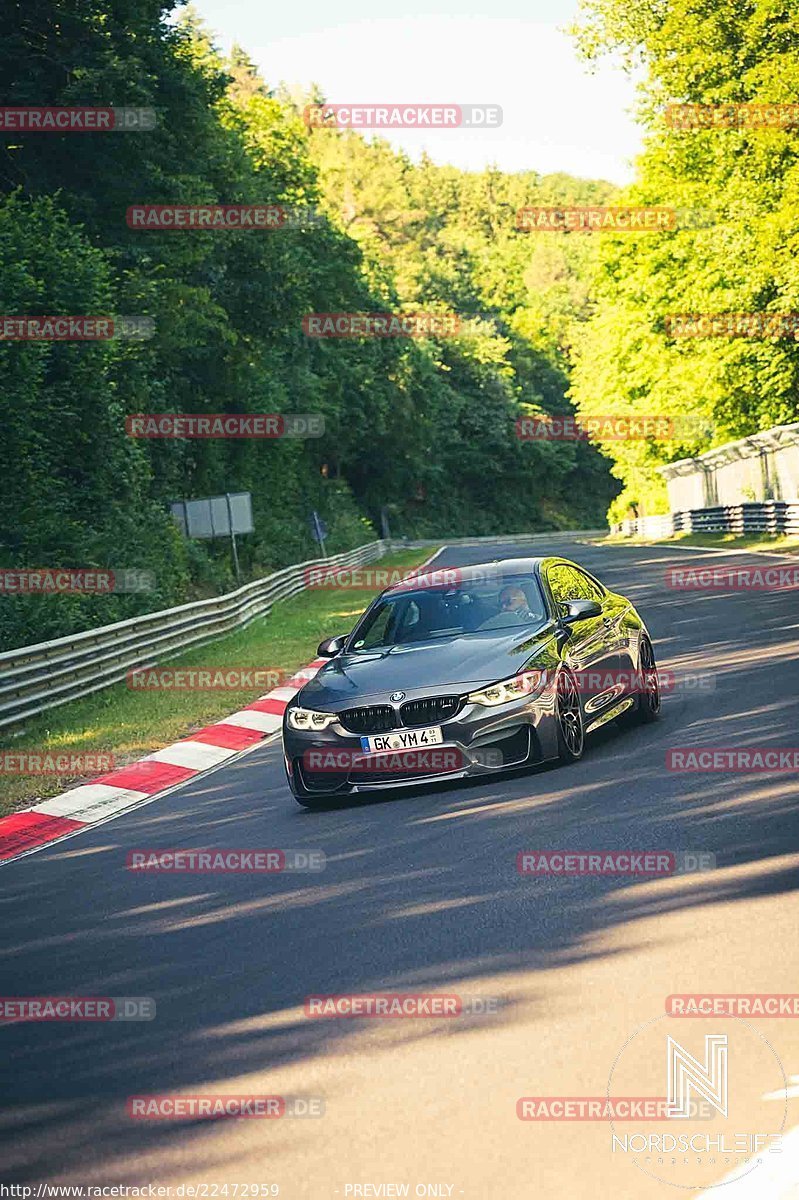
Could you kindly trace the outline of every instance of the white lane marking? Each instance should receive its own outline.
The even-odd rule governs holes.
[[[235,749],[220,747],[210,744],[187,740],[181,743],[176,743],[154,753],[139,761],[155,761],[190,768],[196,770],[202,770],[214,766],[237,753]]]
[[[143,798],[149,798],[148,794],[137,790],[117,787],[107,784],[87,784],[78,787],[35,806],[33,811],[47,815],[69,817],[89,823],[136,803]]]
[[[708,1189],[696,1194],[695,1200],[763,1200],[797,1200],[799,1192],[799,1126],[784,1134],[781,1141],[781,1154],[762,1153],[762,1162],[741,1179],[737,1179],[740,1169],[734,1170]],[[718,1189],[725,1188],[723,1192]]]
[[[764,1094],[760,1099],[767,1100],[775,1100],[794,1099],[799,1098],[799,1075],[794,1075],[789,1077],[788,1082],[794,1086]]]
[[[299,689],[294,687],[283,686],[272,690],[265,696],[261,699],[278,700],[283,700],[288,701],[295,695]],[[230,723],[230,719],[226,718],[220,723]]]
[[[263,712],[252,709],[243,709],[225,718],[223,723],[244,727],[259,731],[272,733],[282,726],[282,715]]]
[[[646,543],[633,543],[628,547],[641,550],[656,548],[669,550],[692,551],[703,553],[727,555],[751,555],[757,557],[763,557],[776,558],[796,562],[799,554],[772,552],[741,548],[737,549],[686,545],[679,542],[650,542]],[[607,548],[613,548],[626,545],[622,542],[608,543]],[[590,543],[597,547],[605,546],[604,542]]]
[[[415,568],[409,568],[409,571],[413,570],[415,573],[420,573],[424,570],[440,555],[448,548],[445,544],[429,558],[417,567]]]
[[[322,667],[308,667],[297,671],[292,674],[291,680],[298,681],[307,682],[314,678]],[[266,699],[273,698],[274,693],[268,693],[258,699]]]

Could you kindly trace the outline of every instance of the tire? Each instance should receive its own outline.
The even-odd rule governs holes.
[[[558,676],[556,687],[556,712],[558,752],[558,758],[561,763],[565,764],[577,761],[582,757],[585,743],[585,735],[583,715],[576,683],[570,671],[564,670]]]
[[[648,638],[644,637],[641,642],[639,657],[638,672],[642,678],[643,690],[639,693],[636,706],[629,713],[629,723],[639,725],[651,723],[657,719],[661,706],[661,694],[653,647]]]

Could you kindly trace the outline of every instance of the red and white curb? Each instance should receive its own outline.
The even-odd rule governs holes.
[[[291,677],[284,686],[276,688],[224,719],[194,732],[188,737],[128,765],[22,811],[0,818],[0,864],[9,862],[152,800],[159,795],[252,749],[280,730],[284,711],[290,699],[314,676],[327,659],[317,659]]]
[[[126,766],[29,808],[0,819],[0,866],[145,804],[199,775],[210,771],[255,748],[280,730],[284,712],[290,700],[329,659],[317,658],[306,667],[299,670],[282,686],[272,690],[225,719],[196,731],[190,736]],[[432,563],[446,547],[442,546],[412,571],[418,572]]]

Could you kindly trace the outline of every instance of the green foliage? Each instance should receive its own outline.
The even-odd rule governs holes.
[[[249,577],[316,554],[306,519],[314,507],[328,523],[330,553],[375,537],[385,508],[395,535],[479,534],[597,523],[615,489],[604,460],[587,445],[520,444],[513,429],[520,412],[565,412],[571,324],[586,311],[587,247],[562,247],[549,254],[514,229],[515,210],[523,204],[602,199],[609,186],[559,176],[471,174],[408,159],[381,142],[305,129],[298,100],[269,88],[240,47],[224,61],[191,8],[175,23],[159,0],[110,9],[98,0],[80,0],[68,6],[30,0],[23,25],[11,8],[0,17],[0,58],[8,105],[112,105],[155,109],[158,127],[142,133],[8,134],[0,168],[0,297],[3,314],[132,314],[152,317],[156,334],[144,342],[0,343],[0,407],[6,475],[0,507],[0,566],[133,567],[155,573],[157,591],[133,595],[6,598],[0,609],[0,647],[49,638],[229,587],[232,581],[227,543],[187,544],[168,516],[171,499],[251,490],[257,532],[240,540],[241,566]],[[321,413],[326,435],[308,440],[140,440],[125,436],[125,416],[138,413]],[[272,232],[161,232],[128,228],[125,211],[134,203],[269,203],[318,209],[323,218]],[[301,331],[304,313],[338,311],[373,312],[400,307],[457,312],[476,319],[475,330],[458,339],[315,340]]]
[[[663,107],[670,103],[795,103],[799,90],[799,33],[795,3],[783,0],[667,0],[636,7],[617,0],[584,0],[585,20],[579,37],[588,56],[610,51],[645,65],[641,112],[651,131],[628,197],[631,202],[694,208],[715,214],[715,224],[656,236],[603,237],[593,288],[595,310],[577,340],[572,396],[580,414],[639,413],[669,416],[675,422],[675,436],[658,443],[617,442],[604,447],[625,487],[611,509],[611,519],[624,516],[632,503],[643,513],[666,510],[666,496],[656,466],[799,417],[799,349],[795,339],[671,339],[666,335],[665,316],[677,313],[799,312],[799,129],[718,129],[691,131],[668,128]]]

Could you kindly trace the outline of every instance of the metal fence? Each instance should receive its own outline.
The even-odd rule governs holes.
[[[670,510],[677,512],[723,506],[735,506],[773,501],[795,502],[799,496],[799,421],[789,425],[776,426],[733,442],[726,443],[695,457],[677,461],[657,468],[666,481]]]
[[[680,511],[665,515],[626,520],[612,527],[612,532],[630,536],[641,536],[649,538],[668,537],[677,532],[720,532],[736,534],[799,534],[799,502],[767,501],[760,503],[744,503],[736,505],[718,506]]]
[[[432,541],[407,542],[379,540],[342,554],[293,565],[225,595],[168,609],[43,643],[0,653],[0,728],[22,724],[28,718],[123,681],[130,669],[150,667],[171,659],[186,650],[199,647],[268,613],[273,604],[305,589],[306,571],[313,566],[350,567],[376,561],[390,548],[417,547],[441,545],[443,538]],[[606,535],[607,530],[453,539],[446,544],[533,543]]]
[[[120,682],[132,668],[146,668],[168,660],[190,648],[199,647],[268,613],[273,604],[304,590],[307,569],[315,566],[350,567],[373,562],[384,554],[389,544],[382,539],[342,554],[293,565],[222,596],[182,605],[47,642],[0,653],[0,728],[16,725],[42,712]]]

